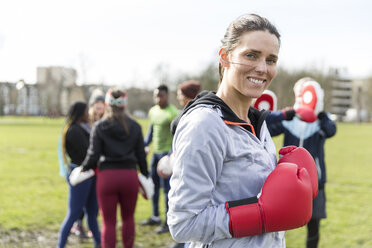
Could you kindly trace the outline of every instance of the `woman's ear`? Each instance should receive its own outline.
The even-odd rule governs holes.
[[[226,68],[230,67],[228,66],[230,65],[228,60],[227,59],[227,54],[225,49],[223,48],[221,48],[219,52],[219,61],[222,66]]]

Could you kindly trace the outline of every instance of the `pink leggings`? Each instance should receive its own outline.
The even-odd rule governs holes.
[[[134,243],[135,235],[134,213],[138,194],[138,189],[139,185],[137,171],[128,169],[111,169],[99,171],[97,178],[97,189],[98,203],[103,221],[103,225],[101,237],[101,243],[103,248],[114,248],[116,245],[116,224],[117,204],[120,204],[122,223],[122,240],[124,248],[132,248]]]

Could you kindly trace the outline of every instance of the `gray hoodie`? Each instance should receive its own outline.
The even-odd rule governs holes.
[[[190,242],[190,248],[199,247],[219,247],[223,248],[232,247],[285,247],[284,232],[266,233],[260,235],[241,238],[233,238],[229,231],[229,216],[225,208],[225,202],[252,197],[258,195],[267,177],[276,166],[276,149],[263,119],[267,116],[254,109],[250,109],[250,120],[254,119],[252,123],[256,130],[250,126],[242,124],[237,117],[218,97],[212,93],[208,95],[211,103],[202,100],[187,107],[177,126],[173,142],[174,162],[173,174],[170,182],[168,223],[172,237],[179,242]]]

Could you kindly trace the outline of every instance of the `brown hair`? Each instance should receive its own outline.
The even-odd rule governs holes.
[[[127,135],[129,134],[129,125],[127,120],[128,116],[125,111],[125,108],[116,106],[114,105],[107,105],[105,109],[105,111],[104,118],[105,118],[110,122],[119,122],[123,127]],[[116,99],[127,94],[124,91],[119,89],[114,88],[109,90],[110,92],[111,90],[111,95]]]
[[[239,44],[240,38],[245,32],[256,31],[267,31],[277,37],[280,45],[280,35],[278,31],[274,25],[270,23],[267,19],[256,14],[247,14],[239,17],[232,22],[228,27],[225,33],[224,37],[221,41],[222,43],[221,48],[223,48],[227,51],[231,51]],[[223,77],[224,67],[219,62],[219,72],[220,84]]]
[[[200,82],[198,81],[193,80],[189,80],[182,83],[178,86],[178,89],[181,90],[182,94],[188,98],[190,99],[194,99],[199,92],[200,92],[201,86]]]

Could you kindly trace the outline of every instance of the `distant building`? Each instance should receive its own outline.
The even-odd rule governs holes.
[[[85,84],[80,86],[76,84],[77,74],[76,69],[58,66],[52,66],[50,67],[37,67],[37,82],[32,84],[20,80],[16,82],[0,82],[0,115],[28,115],[57,116],[66,115],[70,106],[76,101],[83,101],[88,103],[90,97],[94,90],[99,89],[105,92],[111,87],[107,85],[97,84]],[[147,113],[154,104],[153,99],[153,91],[144,89],[134,88],[127,88],[128,98],[127,111],[134,114],[138,118],[143,118],[147,117]],[[175,91],[170,97],[170,102],[177,104]]]
[[[332,83],[331,102],[331,112],[336,115],[338,120],[342,120],[345,116],[347,111],[352,105],[352,81],[346,69],[334,69],[332,72],[334,78]]]
[[[72,68],[54,66],[50,67],[37,67],[37,82],[34,84],[28,84],[21,80],[17,82],[0,82],[0,115],[42,115],[57,116],[66,114],[70,105],[76,101],[83,101],[88,102],[89,96],[95,88],[100,88],[105,92],[110,86],[96,85],[87,85],[79,86],[76,84],[77,74],[76,70]]]
[[[39,100],[39,104],[41,108],[41,115],[61,115],[66,113],[70,102],[74,102],[76,100],[85,100],[84,95],[80,88],[76,84],[77,74],[76,70],[72,68],[61,67],[52,67],[37,67],[37,80],[36,84],[38,85],[40,94]],[[71,96],[75,96],[72,98]]]
[[[1,93],[0,102],[0,114],[3,115],[15,114],[16,103],[15,98],[13,93],[15,90],[15,84],[8,82],[4,82],[0,83],[0,95]]]
[[[354,80],[352,90],[353,94],[352,99],[352,108],[349,109],[347,113],[348,121],[360,122],[371,121],[372,105],[372,80],[365,79],[363,80]]]

